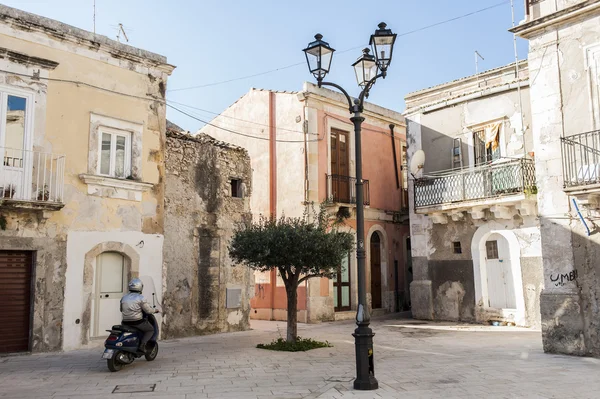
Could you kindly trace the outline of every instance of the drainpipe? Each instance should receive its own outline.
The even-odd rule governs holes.
[[[397,163],[397,159],[395,143],[394,129],[395,125],[394,124],[390,124],[389,126],[390,130],[392,143],[393,157],[395,176],[396,184],[398,190],[400,187],[399,176],[398,172]]]
[[[276,138],[276,116],[275,93],[270,91],[269,94],[269,179],[270,183],[269,188],[269,210],[272,218],[277,218],[277,179]],[[272,270],[270,274],[271,286],[271,310],[272,312],[271,319],[275,321],[275,301],[277,285],[277,270]]]
[[[303,130],[304,134],[304,152],[305,170],[304,193],[304,202],[308,207],[309,193],[309,169],[308,146],[308,123],[309,125],[308,116],[308,110],[307,103],[308,99],[305,99],[303,108],[304,114]]]
[[[524,120],[522,100],[521,86],[519,84],[517,87],[518,93],[520,114],[521,124],[521,129],[523,140],[523,152],[524,158],[527,154],[527,150],[525,120]],[[513,42],[515,62],[515,69],[517,82],[520,82],[520,71],[518,55],[517,44],[517,37],[515,33],[513,33]],[[511,0],[511,9],[512,23],[513,29],[515,26],[515,19],[514,4],[514,0]],[[529,8],[527,2],[525,6],[528,13]]]
[[[269,190],[270,194],[269,207],[271,217],[277,217],[277,161],[276,157],[277,153],[276,140],[276,117],[275,92],[269,92],[269,154],[270,166],[269,170],[270,176],[270,186]]]

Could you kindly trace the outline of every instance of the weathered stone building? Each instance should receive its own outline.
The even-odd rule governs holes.
[[[165,272],[164,277],[165,284],[163,337],[178,337],[212,333],[244,330],[249,328],[250,297],[253,293],[254,276],[251,270],[245,266],[233,264],[228,254],[228,246],[236,226],[250,217],[250,201],[252,174],[248,153],[244,149],[216,140],[206,134],[188,135],[171,126],[167,131],[166,155],[165,228],[164,255]]]
[[[0,352],[67,350],[84,346],[92,339],[105,337],[105,329],[120,321],[119,301],[131,276],[151,276],[159,288],[162,276],[165,115],[164,97],[167,78],[174,68],[163,56],[132,47],[59,22],[0,5],[0,150],[3,160],[0,164],[0,271],[3,333],[0,339]]]
[[[536,217],[536,190],[529,98],[529,76],[526,62],[520,62],[518,70],[513,64],[408,94],[406,98],[408,156],[413,168],[409,188],[410,218],[414,279],[411,285],[412,314],[416,319],[455,320],[486,323],[496,321],[525,326],[540,326],[539,298],[543,285],[539,223]],[[422,164],[415,156],[416,151],[424,151],[425,159]]]
[[[600,178],[600,0],[526,0],[526,18],[512,31],[529,41],[529,66],[531,78],[531,106],[538,193],[538,208],[541,225],[544,289],[541,296],[541,315],[544,349],[549,352],[600,356],[600,236],[597,225],[599,212]]]
[[[348,232],[355,233],[356,220],[355,167],[355,137],[346,100],[342,94],[306,82],[300,92],[292,92],[252,89],[199,131],[247,149],[251,159],[253,182],[251,205],[253,215],[301,217],[309,205],[324,203],[332,214],[342,211],[348,216],[344,227]],[[406,180],[402,167],[405,160],[405,124],[401,114],[368,102],[365,107],[362,135],[363,173],[365,184],[365,227],[368,301],[375,314],[398,310],[408,305],[409,259],[407,255],[408,235]],[[311,278],[298,287],[298,321],[312,323],[343,319],[352,319],[356,316],[358,283],[355,251],[342,261],[343,271],[335,279]],[[275,271],[256,274],[251,317],[270,320],[287,320],[287,299],[283,282]]]

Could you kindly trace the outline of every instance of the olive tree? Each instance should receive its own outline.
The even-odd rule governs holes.
[[[338,231],[336,223],[330,223],[326,210],[322,206],[319,211],[306,212],[302,217],[289,217],[271,218],[261,217],[256,221],[245,223],[235,231],[229,247],[229,254],[234,261],[245,265],[254,270],[264,272],[277,269],[284,283],[287,295],[287,342],[295,342],[297,337],[297,287],[309,278],[324,277],[331,278],[339,272],[343,258],[353,249],[353,238],[351,234]]]

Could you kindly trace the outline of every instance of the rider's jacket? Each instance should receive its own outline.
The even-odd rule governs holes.
[[[140,293],[135,292],[131,292],[126,295],[122,297],[120,304],[121,311],[122,313],[123,321],[138,321],[143,319],[143,312],[150,314],[154,314],[154,309],[147,303],[145,299]]]

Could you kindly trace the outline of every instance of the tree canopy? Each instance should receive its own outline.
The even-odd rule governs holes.
[[[325,208],[321,207],[319,212],[307,212],[301,217],[296,218],[283,216],[277,219],[261,217],[256,221],[247,223],[236,230],[229,247],[230,256],[234,261],[259,271],[278,270],[285,285],[288,299],[288,342],[296,339],[297,288],[299,284],[312,277],[334,277],[340,269],[342,260],[353,248],[353,236],[349,233],[339,231],[336,224],[331,223]]]

